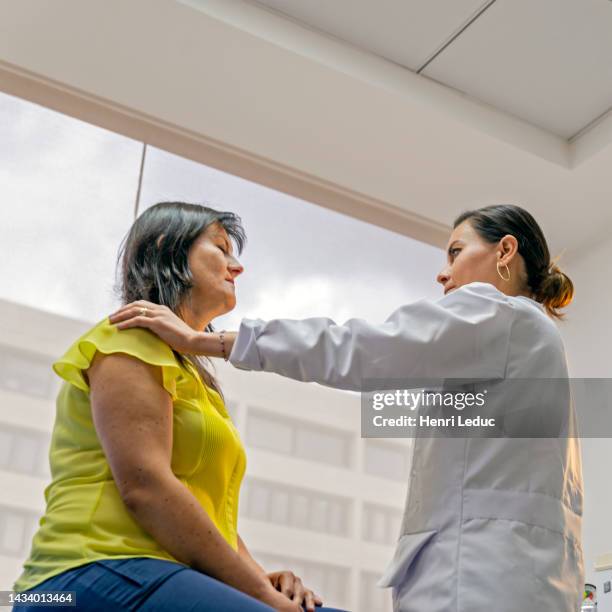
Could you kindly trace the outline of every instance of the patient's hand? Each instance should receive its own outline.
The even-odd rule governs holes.
[[[304,607],[307,612],[315,612],[315,605],[322,605],[322,599],[312,591],[304,586],[300,578],[290,571],[279,571],[266,574],[274,587],[288,598]]]

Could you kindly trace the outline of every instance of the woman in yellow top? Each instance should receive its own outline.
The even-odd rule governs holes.
[[[274,609],[286,612],[311,611],[322,601],[290,572],[266,573],[253,559],[237,532],[238,493],[245,468],[245,452],[214,380],[197,359],[177,353],[152,333],[144,329],[119,330],[106,319],[84,334],[53,367],[65,381],[59,395],[50,452],[52,483],[45,489],[46,509],[22,572],[14,587],[18,592],[74,591],[79,610],[201,610],[205,612],[253,612]],[[233,255],[233,242],[241,252],[246,237],[237,215],[191,204],[167,202],[150,207],[134,223],[123,245],[121,275],[124,303],[142,299],[165,305],[196,330],[211,330],[211,320],[235,308],[234,282],[243,269]]]

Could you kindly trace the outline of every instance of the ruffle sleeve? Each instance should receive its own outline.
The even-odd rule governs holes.
[[[177,379],[183,374],[178,361],[170,347],[154,334],[146,329],[136,328],[120,330],[105,319],[77,340],[60,359],[53,364],[53,369],[57,375],[69,383],[84,391],[89,392],[89,386],[82,372],[88,369],[97,351],[104,354],[123,353],[131,356],[151,365],[162,367],[163,385],[174,400],[177,396],[176,387]]]

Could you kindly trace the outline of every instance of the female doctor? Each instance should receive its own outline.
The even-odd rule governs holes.
[[[559,310],[571,302],[574,286],[552,261],[541,229],[528,211],[513,205],[494,205],[461,214],[456,220],[447,247],[448,261],[437,277],[445,295],[436,301],[422,300],[398,308],[384,323],[376,325],[355,318],[341,325],[323,317],[299,320],[243,320],[238,334],[195,332],[165,307],[146,302],[133,302],[110,317],[119,328],[138,326],[149,328],[177,351],[226,358],[237,368],[272,372],[301,381],[312,381],[335,388],[360,390],[365,379],[465,378],[474,379],[568,379],[563,343],[552,317],[561,318]],[[584,580],[581,543],[582,479],[578,437],[549,438],[415,437],[411,476],[403,522],[395,555],[378,585],[393,588],[394,610],[404,612],[430,611],[435,612],[575,612],[579,609]]]

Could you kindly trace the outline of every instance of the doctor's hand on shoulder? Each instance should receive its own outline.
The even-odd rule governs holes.
[[[192,328],[168,307],[143,300],[139,300],[123,306],[109,317],[109,321],[119,329],[140,328],[147,328],[158,336],[175,351],[185,354],[193,354],[216,357],[228,357],[236,334],[232,332],[212,333],[200,332]]]

